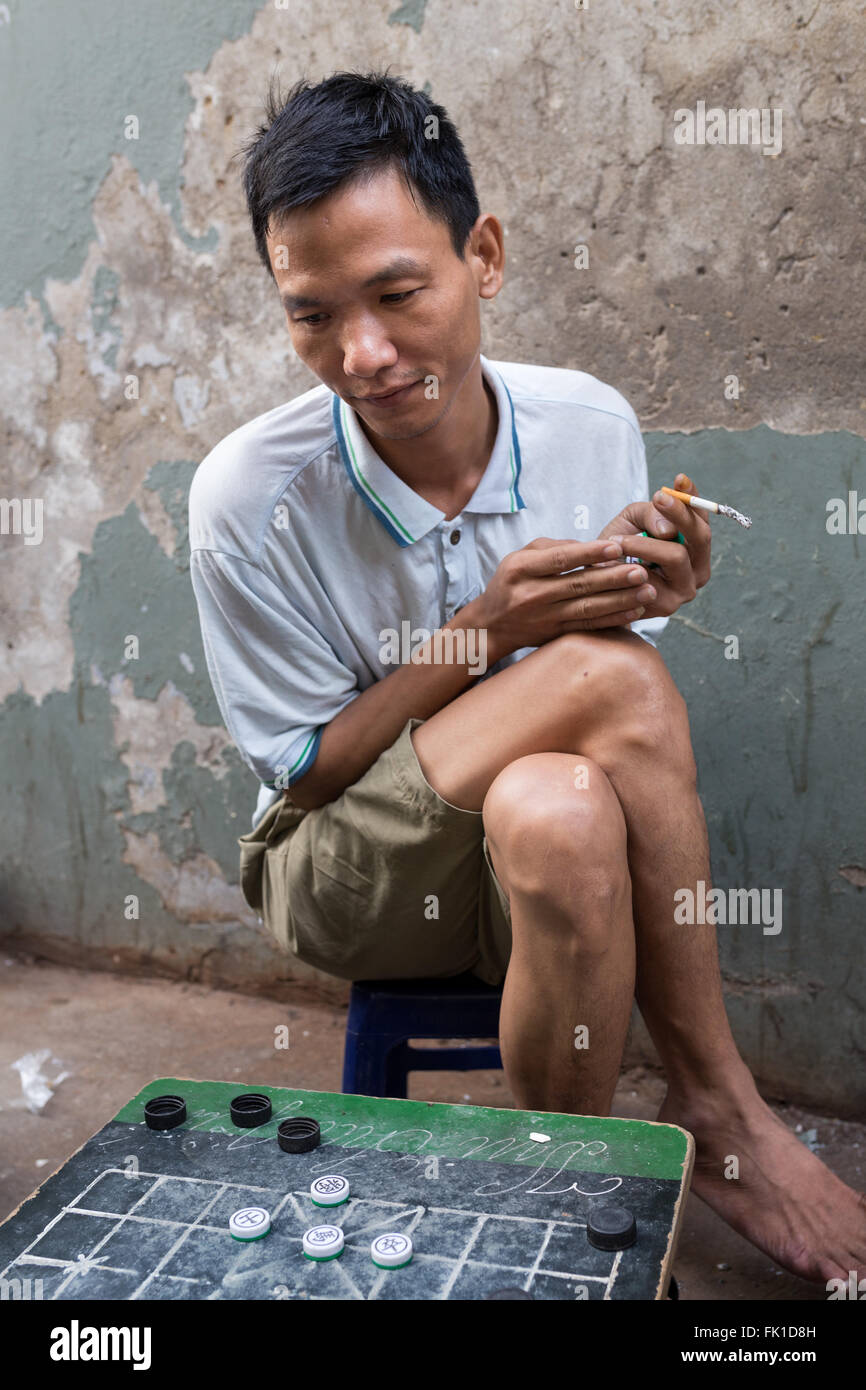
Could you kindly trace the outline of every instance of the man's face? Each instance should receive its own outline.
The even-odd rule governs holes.
[[[325,385],[350,404],[373,433],[396,440],[426,433],[448,411],[480,349],[479,295],[492,298],[501,284],[501,272],[491,272],[482,256],[468,251],[464,262],[455,256],[446,222],[430,218],[414,203],[399,171],[392,167],[343,188],[309,208],[290,212],[268,235],[269,255],[297,355]],[[378,406],[370,397],[409,385],[393,402]]]

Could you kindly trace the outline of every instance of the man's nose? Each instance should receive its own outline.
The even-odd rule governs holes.
[[[341,345],[343,354],[343,369],[346,376],[363,379],[374,378],[377,374],[391,366],[397,361],[398,353],[381,324],[368,318],[346,327]]]

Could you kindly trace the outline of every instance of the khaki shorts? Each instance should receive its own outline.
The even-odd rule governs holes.
[[[281,795],[250,833],[239,838],[241,887],[247,903],[256,910],[279,943],[303,962],[344,980],[445,977],[469,970],[491,985],[502,983],[512,947],[508,897],[496,877],[488,851],[481,813],[460,809],[444,801],[424,778],[410,735],[423,721],[415,716],[361,778],[330,803],[306,812]]]

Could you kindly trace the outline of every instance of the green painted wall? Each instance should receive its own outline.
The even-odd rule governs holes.
[[[0,261],[0,304],[15,304],[27,289],[37,296],[46,275],[67,280],[79,272],[93,234],[92,203],[113,154],[124,154],[135,166],[144,183],[154,179],[182,237],[188,237],[178,216],[184,122],[192,104],[184,73],[206,66],[215,48],[245,32],[259,7],[255,0],[220,0],[219,4],[179,4],[174,0],[88,0],[85,6],[57,0],[30,0],[9,6],[11,21],[0,29],[0,87],[7,152],[0,166],[0,236],[6,249]],[[126,116],[137,115],[140,127],[138,139],[126,138]],[[212,228],[201,249],[214,247],[217,232]]]
[[[819,1099],[829,1089],[861,1108],[866,1097],[866,1015],[864,1011],[864,893],[866,861],[861,757],[866,666],[862,564],[866,535],[828,533],[828,499],[866,498],[866,441],[845,432],[794,439],[761,426],[743,433],[651,434],[646,437],[651,486],[668,485],[680,470],[699,480],[702,495],[728,501],[754,518],[749,532],[718,517],[713,525],[713,579],[669,624],[658,644],[686,700],[709,833],[715,887],[782,889],[782,930],[768,935],[759,924],[717,927],[730,1016],[740,1049],[785,1092],[798,1089]],[[739,659],[725,659],[725,637],[739,638]]]

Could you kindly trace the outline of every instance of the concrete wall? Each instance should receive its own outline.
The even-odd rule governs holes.
[[[473,163],[482,203],[507,227],[507,285],[484,311],[486,355],[587,369],[624,391],[642,419],[654,486],[685,469],[706,495],[729,499],[755,517],[752,532],[716,524],[714,581],[669,624],[661,648],[688,700],[718,886],[783,890],[783,930],[770,936],[758,924],[718,928],[734,1030],[750,1064],[773,1091],[852,1114],[866,1097],[863,952],[864,826],[862,779],[864,656],[861,534],[828,531],[829,499],[866,499],[866,390],[863,379],[864,225],[863,139],[865,14],[849,7],[757,0],[724,6],[668,0],[509,1],[412,0],[401,6],[254,3],[90,0],[86,7],[12,0],[0,8],[0,102],[8,152],[0,172],[3,462],[2,496],[43,502],[42,541],[2,534],[2,928],[7,941],[57,959],[278,991],[328,984],[274,951],[238,892],[236,835],[247,830],[256,784],[222,728],[205,667],[187,566],[186,497],[195,465],[221,436],[315,382],[293,355],[271,283],[256,259],[233,156],[261,114],[261,97],[275,65],[285,80],[385,65],[430,90],[455,119]],[[677,144],[675,111],[706,106],[782,109],[782,147]],[[577,245],[588,247],[589,267],[575,268]],[[637,1026],[631,1056],[649,1047]]]

